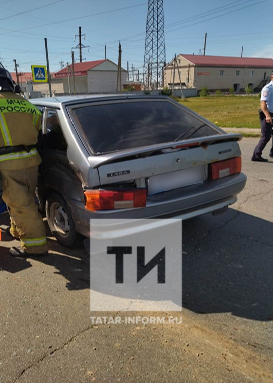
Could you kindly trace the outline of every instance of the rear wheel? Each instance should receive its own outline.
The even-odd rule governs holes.
[[[46,204],[46,215],[49,227],[52,233],[60,244],[64,246],[69,248],[73,247],[80,238],[80,234],[76,232],[74,222],[71,214],[69,210],[68,206],[65,201],[60,195],[56,193],[52,193],[47,199]]]

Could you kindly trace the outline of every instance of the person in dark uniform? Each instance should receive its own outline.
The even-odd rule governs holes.
[[[263,88],[261,92],[260,107],[261,105],[260,120],[262,137],[261,137],[259,142],[255,148],[251,160],[254,161],[264,162],[268,162],[268,160],[262,157],[262,152],[266,145],[269,141],[271,137],[272,131],[273,104],[273,70],[271,76],[271,82],[265,86]],[[273,147],[272,145],[269,155],[273,159]]]

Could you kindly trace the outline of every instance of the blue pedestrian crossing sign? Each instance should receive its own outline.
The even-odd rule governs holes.
[[[33,82],[43,83],[47,83],[48,81],[47,75],[47,71],[46,66],[38,65],[31,65],[32,73]]]

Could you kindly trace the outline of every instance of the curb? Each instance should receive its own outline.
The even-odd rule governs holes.
[[[254,138],[261,137],[261,133],[259,129],[255,129],[239,128],[227,128],[221,127],[221,129],[225,131],[227,133],[236,133],[240,134],[244,137],[250,137]]]

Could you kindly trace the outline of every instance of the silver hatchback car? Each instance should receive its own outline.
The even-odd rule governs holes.
[[[118,234],[124,235],[128,220],[138,218],[144,223],[140,230],[146,230],[145,224],[146,218],[166,218],[176,217],[187,219],[210,212],[221,211],[236,201],[246,182],[246,177],[241,171],[241,153],[238,142],[242,137],[238,134],[228,134],[204,118],[171,99],[163,96],[106,95],[76,96],[36,99],[30,100],[43,112],[43,143],[42,152],[43,162],[41,166],[38,196],[41,207],[45,209],[49,226],[53,234],[60,243],[68,247],[73,246],[80,234],[90,238],[90,218],[118,218],[119,225]],[[116,231],[117,228],[109,227],[109,235]]]

